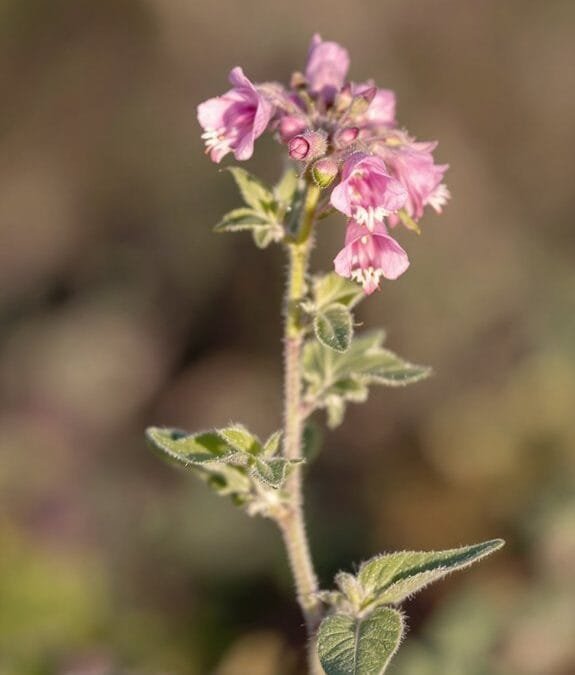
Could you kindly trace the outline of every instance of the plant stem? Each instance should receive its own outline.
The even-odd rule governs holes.
[[[304,419],[301,410],[302,367],[301,360],[305,328],[302,321],[302,312],[300,304],[307,292],[306,278],[312,243],[312,233],[319,196],[319,189],[313,185],[308,187],[304,209],[297,234],[293,241],[287,244],[289,267],[285,304],[284,361],[285,396],[284,411],[284,457],[294,460],[302,459],[302,436]],[[310,553],[305,524],[303,508],[302,473],[301,466],[296,466],[285,487],[289,496],[289,509],[279,522],[295,583],[298,601],[304,615],[309,639],[308,663],[310,675],[324,675],[316,653],[315,634],[322,618],[322,607],[316,596],[318,585]]]

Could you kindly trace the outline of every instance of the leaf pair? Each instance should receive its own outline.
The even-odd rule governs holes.
[[[332,429],[342,422],[345,411],[345,407],[348,402],[362,402],[367,399],[370,385],[401,386],[416,382],[429,376],[431,372],[430,368],[409,363],[392,352],[382,347],[385,337],[383,330],[367,333],[355,339],[346,352],[339,353],[314,340],[306,342],[303,353],[303,375],[305,383],[304,397],[311,409],[326,408],[328,416],[328,424]]]
[[[353,336],[353,317],[351,310],[364,296],[362,289],[356,284],[332,272],[328,274],[316,277],[313,281],[312,289],[313,297],[312,301],[304,304],[304,308],[313,318],[313,325],[315,336],[322,345],[337,352],[344,352],[350,347]]]
[[[257,178],[240,167],[228,167],[234,179],[247,206],[235,209],[226,214],[220,222],[215,226],[214,231],[223,232],[251,231],[254,241],[259,248],[266,248],[270,243],[282,240],[285,234],[283,223],[286,212],[296,190],[298,180],[294,171],[289,169],[272,191],[268,188]]]
[[[327,675],[380,675],[384,673],[391,659],[399,647],[404,631],[404,623],[401,611],[384,605],[399,603],[426,586],[452,572],[466,567],[501,548],[505,543],[498,539],[479,544],[438,552],[402,552],[378,556],[362,565],[357,575],[341,573],[335,577],[339,590],[320,594],[321,599],[333,606],[336,612],[325,619],[320,626],[318,636],[318,655]]]
[[[281,437],[281,433],[275,432],[264,444],[240,424],[221,429],[193,434],[174,429],[152,427],[147,430],[146,436],[151,445],[172,460],[192,469],[208,482],[214,490],[223,495],[229,495],[239,504],[250,505],[252,512],[264,512],[266,489],[277,490],[283,485],[293,467],[299,462],[286,459],[278,455]],[[272,502],[277,503],[277,497]]]

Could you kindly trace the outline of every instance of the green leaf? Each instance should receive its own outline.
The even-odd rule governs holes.
[[[303,375],[306,386],[304,394],[306,402],[316,408],[327,408],[329,426],[337,426],[342,420],[346,402],[360,402],[366,400],[368,393],[368,386],[372,384],[395,386],[404,385],[422,380],[432,372],[429,368],[409,363],[392,352],[381,347],[385,336],[381,330],[362,335],[354,339],[347,351],[340,353],[321,344],[315,340],[310,340],[305,344],[303,352]]]
[[[404,626],[402,615],[396,610],[389,608],[379,608],[364,617],[355,617],[341,613],[329,616],[321,623],[318,634],[318,653],[320,661],[327,675],[380,675],[384,673],[391,659],[396,652],[403,636]]]
[[[365,296],[364,292],[361,286],[355,283],[332,272],[315,278],[313,282],[313,291],[316,310],[320,311],[325,308],[334,303],[339,303],[351,309],[361,301]]]
[[[215,432],[211,431],[198,433],[194,435],[175,429],[151,427],[146,432],[146,437],[154,448],[163,452],[171,459],[187,466],[204,464],[216,462],[225,463],[245,463],[245,458],[233,448]]]
[[[246,204],[259,213],[268,214],[272,212],[276,209],[276,205],[274,197],[271,191],[257,178],[242,168],[233,166],[226,169],[231,173],[235,181]]]
[[[231,448],[239,452],[246,453],[252,455],[257,455],[263,453],[263,447],[257,438],[241,425],[238,425],[221,429],[216,432]]]
[[[242,207],[228,212],[218,224],[214,227],[214,231],[219,233],[223,232],[252,231],[269,228],[270,226],[269,218],[249,208]]]
[[[270,458],[278,454],[279,449],[282,436],[282,431],[276,431],[268,438],[264,445],[264,455],[266,458]]]
[[[277,184],[274,187],[274,196],[279,203],[285,206],[289,205],[292,201],[296,190],[298,186],[298,176],[293,167],[288,167]]]
[[[393,604],[401,602],[414,593],[452,572],[469,566],[501,548],[504,544],[503,540],[496,539],[482,543],[439,552],[400,552],[379,556],[363,564],[357,576],[369,604]]]
[[[311,420],[305,423],[303,431],[302,438],[303,456],[308,464],[319,455],[323,439],[323,433],[320,427]]]
[[[304,460],[289,460],[279,457],[274,459],[266,460],[258,458],[253,462],[251,475],[266,485],[275,489],[281,488],[294,466],[301,463]]]
[[[264,227],[252,228],[252,234],[254,242],[259,249],[264,249],[272,243],[280,241],[284,235],[284,231],[282,227],[276,223],[271,223]]]
[[[324,346],[329,348],[338,352],[343,352],[347,350],[351,343],[353,332],[352,318],[348,309],[342,304],[332,304],[325,310],[315,315],[313,324],[316,337]]]

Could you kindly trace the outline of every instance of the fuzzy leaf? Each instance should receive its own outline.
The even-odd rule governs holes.
[[[192,435],[177,429],[171,429],[152,427],[146,431],[146,437],[154,448],[163,452],[170,458],[186,466],[199,465],[216,462],[225,463],[246,463],[240,454],[215,432],[210,431]]]
[[[285,206],[290,204],[293,199],[296,190],[298,186],[298,177],[296,172],[293,167],[288,167],[279,181],[274,187],[273,191],[276,199],[279,203]]]
[[[268,225],[263,227],[252,228],[252,234],[254,242],[258,248],[263,249],[267,248],[271,243],[280,241],[284,235],[284,231],[282,227],[276,223],[268,223]]]
[[[467,567],[499,549],[505,544],[502,539],[496,539],[482,543],[439,552],[400,552],[379,556],[363,564],[357,576],[369,604],[394,604],[400,602],[429,584],[442,578],[451,572]]]
[[[280,488],[287,478],[290,472],[295,465],[300,464],[303,460],[288,460],[284,458],[279,457],[268,460],[258,458],[253,462],[251,474],[257,479],[266,485],[275,489]]]
[[[268,214],[272,212],[276,209],[276,205],[274,197],[271,191],[257,178],[242,168],[238,167],[227,167],[227,169],[232,175],[246,204],[260,214]]]
[[[352,318],[348,309],[342,304],[332,304],[322,311],[315,315],[313,324],[315,335],[322,345],[338,352],[343,352],[347,350],[351,343],[353,332]]]
[[[393,386],[404,385],[422,380],[430,374],[431,370],[426,367],[411,364],[381,346],[384,339],[384,332],[377,331],[365,334],[355,339],[345,353],[338,353],[314,340],[308,341],[304,347],[303,356],[303,376],[306,383],[305,400],[316,408],[327,408],[330,426],[336,426],[342,419],[346,402],[361,402],[367,398],[369,384]]]
[[[265,229],[270,227],[269,219],[265,216],[251,209],[243,207],[228,212],[218,224],[214,227],[214,231],[219,233],[224,232],[233,232]]]
[[[272,434],[266,441],[264,445],[264,455],[266,458],[270,458],[278,454],[279,449],[282,436],[282,431],[277,431]]]
[[[339,613],[329,616],[321,623],[318,634],[318,653],[320,661],[327,675],[380,675],[384,673],[391,659],[396,652],[403,636],[404,626],[402,615],[396,610],[389,608],[379,608],[364,617],[354,617],[347,614]]]
[[[365,297],[362,287],[356,283],[342,277],[334,272],[314,278],[313,289],[316,310],[320,311],[325,308],[334,303],[341,304],[351,309],[356,305]]]
[[[263,448],[259,440],[244,427],[240,425],[220,429],[216,432],[231,448],[239,452],[255,455],[263,453]]]

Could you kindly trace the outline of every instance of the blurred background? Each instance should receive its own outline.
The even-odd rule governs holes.
[[[336,571],[384,550],[451,547],[498,536],[508,539],[503,553],[424,592],[406,605],[411,633],[392,670],[393,675],[573,675],[575,671],[575,206],[575,4],[570,0],[388,0],[291,2],[174,0],[1,0],[0,13],[0,675],[294,675],[302,672],[303,629],[277,533],[269,522],[247,518],[195,479],[161,463],[145,446],[142,430],[151,423],[197,429],[239,420],[263,437],[281,424],[281,375],[279,307],[284,266],[280,250],[257,251],[248,235],[215,236],[210,227],[239,201],[231,180],[204,156],[194,109],[198,102],[227,90],[227,71],[240,63],[253,80],[288,80],[292,70],[303,68],[309,41],[315,31],[350,48],[353,78],[397,90],[399,121],[421,140],[440,139],[437,161],[451,164],[446,180],[454,196],[443,216],[424,219],[422,236],[400,233],[412,261],[410,272],[364,304],[358,315],[366,327],[387,326],[389,346],[413,361],[434,366],[435,378],[405,390],[376,390],[364,406],[350,406],[344,426],[325,435],[323,452],[308,474],[309,527],[321,580],[327,587]],[[343,239],[343,219],[323,222],[314,267],[327,270]],[[271,180],[280,176],[281,152],[272,140],[261,140],[250,170]]]

